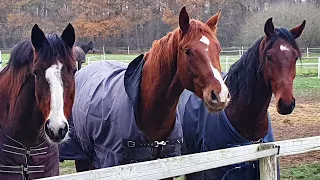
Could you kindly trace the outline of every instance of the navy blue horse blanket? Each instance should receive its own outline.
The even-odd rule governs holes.
[[[177,121],[182,122],[184,140],[182,150],[182,155],[188,154],[197,153],[221,149],[252,144],[252,143],[241,136],[230,123],[226,116],[225,111],[221,111],[216,113],[210,113],[205,106],[204,102],[193,93],[189,91],[185,90],[180,97],[177,109]],[[207,180],[255,180],[259,179],[259,171],[258,160],[253,162],[247,162],[223,167],[196,173],[196,179]],[[270,142],[274,141],[270,118],[269,119],[269,125],[267,135],[263,138],[262,142]]]
[[[155,159],[152,152],[157,148],[161,148],[160,157],[171,157],[181,155],[182,133],[181,124],[176,123],[172,132],[166,140],[167,145],[157,147],[156,143],[152,141],[139,129],[137,121],[137,111],[139,100],[139,92],[143,67],[144,63],[143,55],[141,55],[134,60],[128,66],[122,63],[113,61],[102,61],[91,64],[77,72],[76,77],[76,90],[75,99],[72,111],[72,116],[69,121],[71,131],[70,140],[60,146],[60,161],[67,160],[82,160],[87,159],[92,161],[95,168],[101,168],[130,163]]]

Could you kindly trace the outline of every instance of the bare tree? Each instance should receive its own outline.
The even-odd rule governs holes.
[[[263,30],[265,21],[272,16],[274,22],[277,27],[283,27],[292,28],[302,23],[303,20],[306,20],[306,27],[301,38],[300,37],[298,41],[301,46],[320,46],[320,18],[320,11],[315,6],[311,6],[307,4],[297,4],[279,3],[270,5],[267,11],[259,12],[249,16],[243,25],[240,31],[236,42],[242,45],[248,46],[254,42],[258,38],[265,34]]]

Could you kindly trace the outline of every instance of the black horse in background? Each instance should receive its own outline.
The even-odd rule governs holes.
[[[76,60],[78,64],[78,70],[80,70],[83,63],[85,63],[85,56],[90,50],[94,53],[95,51],[93,47],[93,43],[91,40],[89,43],[78,45],[80,46],[75,46],[74,49],[74,55]]]

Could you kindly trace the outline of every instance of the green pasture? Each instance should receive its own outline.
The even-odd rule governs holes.
[[[286,180],[319,180],[320,178],[320,163],[311,163],[313,164],[302,165],[291,167],[293,168],[283,169],[281,171],[281,179]]]

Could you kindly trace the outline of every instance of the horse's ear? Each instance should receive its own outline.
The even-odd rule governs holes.
[[[270,38],[274,33],[275,29],[272,21],[272,17],[270,18],[266,21],[264,28],[264,31],[267,37]]]
[[[72,25],[71,26],[70,22],[63,32],[61,36],[62,40],[70,47],[72,48],[74,44],[75,40],[75,31]]]
[[[212,30],[213,31],[215,32],[213,33],[217,33],[217,26],[221,15],[221,11],[223,10],[219,9],[217,13],[209,19],[208,19],[206,23]]]
[[[294,28],[290,30],[291,33],[295,39],[299,37],[300,37],[300,36],[302,33],[305,27],[306,21],[307,20],[304,20],[301,25]]]
[[[35,50],[39,50],[43,45],[46,39],[46,38],[43,32],[39,27],[37,24],[35,24],[32,29],[31,36],[31,41],[33,46]]]
[[[185,5],[181,10],[179,16],[179,26],[181,30],[184,34],[188,31],[189,27],[189,16],[186,10]]]

